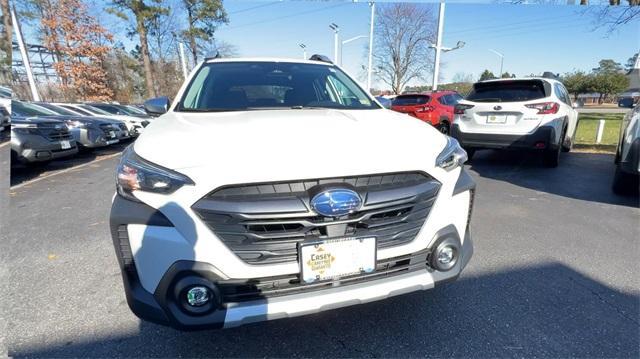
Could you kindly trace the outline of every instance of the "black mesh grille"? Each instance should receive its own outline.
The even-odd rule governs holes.
[[[322,179],[223,187],[206,196],[195,204],[193,208],[214,233],[237,255],[250,264],[267,264],[297,261],[299,243],[335,237],[376,237],[378,249],[407,243],[415,238],[426,219],[439,191],[440,183],[424,173],[397,173],[380,175]],[[321,217],[310,209],[310,193],[317,185],[346,184],[359,193],[364,202],[360,211],[338,218]]]
[[[69,140],[73,138],[67,127],[65,125],[57,123],[44,123],[38,125],[38,131],[45,137],[52,141]]]
[[[381,260],[377,260],[376,269],[373,273],[344,277],[337,281],[327,281],[308,284],[301,283],[299,275],[294,274],[276,277],[260,278],[248,280],[240,280],[222,281],[217,284],[223,296],[223,302],[239,302],[280,296],[325,289],[335,287],[361,283],[367,281],[380,279],[404,274],[415,271],[428,269],[427,262],[429,251],[422,251],[408,255]]]
[[[120,256],[122,259],[123,264],[123,268],[127,271],[135,271],[133,256],[129,243],[128,231],[126,225],[119,225],[117,231],[117,237],[118,245],[116,249],[120,252]]]

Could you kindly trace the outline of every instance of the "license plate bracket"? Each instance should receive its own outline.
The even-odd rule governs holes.
[[[322,281],[334,280],[343,277],[373,272],[376,265],[376,237],[347,237],[319,241],[310,243],[301,244],[299,248],[300,278],[302,283],[311,283]]]

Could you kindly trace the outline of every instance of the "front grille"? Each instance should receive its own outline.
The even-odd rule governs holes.
[[[250,264],[266,264],[296,262],[300,243],[336,237],[376,237],[378,249],[399,245],[412,241],[418,233],[426,219],[439,191],[440,183],[426,174],[412,172],[365,176],[228,186],[216,190],[194,204],[193,209],[217,236],[239,257]],[[349,186],[359,193],[364,203],[360,211],[338,218],[321,217],[310,209],[310,194],[317,185]]]
[[[130,247],[127,226],[125,225],[120,225],[117,229],[117,233],[116,250],[118,250],[120,257],[122,261],[123,268],[128,272],[135,271],[134,260],[131,248]]]
[[[73,138],[67,127],[65,125],[57,123],[44,123],[38,125],[38,130],[43,136],[52,141],[70,140]]]
[[[115,129],[111,124],[100,124],[99,126],[102,131],[105,138],[115,138],[116,136],[115,131],[117,131],[116,127]],[[112,137],[111,133],[114,132],[114,134]]]
[[[415,271],[427,269],[428,258],[430,253],[426,250],[408,255],[381,260],[377,260],[376,270],[371,273],[344,277],[339,280],[306,284],[301,282],[298,274],[275,277],[259,278],[248,280],[235,280],[221,281],[215,284],[220,290],[223,297],[223,302],[239,302],[269,298],[331,288],[338,286],[345,286],[404,274]]]

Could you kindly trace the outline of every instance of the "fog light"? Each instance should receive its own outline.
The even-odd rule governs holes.
[[[446,246],[439,251],[437,261],[441,264],[446,266],[452,262],[454,258],[454,249],[450,246]]]
[[[187,303],[192,306],[197,307],[202,306],[208,303],[210,299],[210,295],[209,290],[205,287],[197,286],[192,288],[187,291]]]
[[[458,248],[455,244],[449,243],[441,243],[437,248],[435,252],[435,260],[432,262],[436,269],[442,271],[447,271],[451,269],[456,265],[458,257]]]

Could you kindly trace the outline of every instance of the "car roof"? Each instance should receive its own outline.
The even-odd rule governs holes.
[[[219,63],[242,62],[274,62],[291,63],[308,64],[312,64],[330,66],[334,66],[334,64],[326,62],[313,60],[305,60],[289,58],[262,57],[261,57],[242,57],[238,58],[225,58],[205,59],[205,63]]]
[[[538,77],[524,77],[508,78],[488,79],[490,80],[479,81],[478,83],[500,82],[501,81],[518,81],[535,80],[539,80],[546,81],[550,83],[561,83],[561,82],[555,79],[554,79],[536,76]]]

